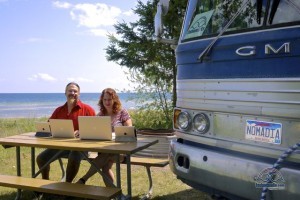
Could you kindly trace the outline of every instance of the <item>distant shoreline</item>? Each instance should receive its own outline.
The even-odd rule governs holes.
[[[4,116],[0,116],[0,119],[36,119],[49,118],[51,115],[47,116],[10,116],[12,117],[6,116],[8,117]],[[130,108],[128,109],[127,110],[127,111],[132,112],[136,111],[138,109],[134,108]],[[96,110],[95,109],[96,113],[96,114],[100,111]]]
[[[54,110],[59,106],[63,105],[66,100],[64,93],[14,93],[6,94],[0,93],[0,118],[31,118],[50,117]],[[81,93],[80,97],[81,101],[91,106],[97,113],[99,110],[98,102],[99,98],[99,93]],[[120,93],[119,97],[122,103],[122,106],[127,109],[134,109],[138,106],[134,100],[134,94],[124,93]]]

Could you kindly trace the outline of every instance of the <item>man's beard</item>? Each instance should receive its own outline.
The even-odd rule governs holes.
[[[77,103],[78,99],[78,97],[73,95],[69,95],[68,99],[70,103],[75,104]]]

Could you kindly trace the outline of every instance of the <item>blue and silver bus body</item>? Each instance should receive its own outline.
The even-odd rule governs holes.
[[[242,199],[259,199],[263,189],[264,177],[266,170],[270,170],[279,157],[288,149],[300,141],[300,26],[295,24],[290,26],[276,26],[263,29],[254,29],[250,31],[222,35],[217,41],[212,50],[203,61],[199,61],[199,55],[211,42],[212,38],[202,38],[180,42],[176,48],[177,69],[177,102],[174,111],[174,128],[177,140],[171,142],[169,155],[171,170],[185,183],[195,188],[231,198]],[[278,183],[278,188],[270,188],[267,198],[276,200],[285,199],[300,199],[300,158],[299,151],[295,149],[282,163],[277,172],[278,180],[273,179],[273,183]],[[195,129],[193,118],[200,114],[204,114],[207,118],[209,125],[205,133],[200,133]],[[183,112],[187,113],[189,124],[183,129],[177,126],[178,114]]]

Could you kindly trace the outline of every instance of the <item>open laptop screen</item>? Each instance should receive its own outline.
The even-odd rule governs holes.
[[[80,139],[84,139],[101,140],[112,140],[112,136],[111,117],[109,116],[79,116],[78,119],[79,123],[79,127]]]

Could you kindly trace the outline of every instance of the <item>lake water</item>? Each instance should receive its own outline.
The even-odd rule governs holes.
[[[0,93],[0,118],[19,118],[23,117],[27,118],[44,117],[49,117],[58,106],[62,105],[66,102],[66,98],[64,93]],[[96,113],[99,111],[99,107],[97,105],[99,98],[100,93],[81,93],[80,96],[81,101],[91,106],[95,109]],[[132,109],[136,108],[136,104],[132,99],[135,94],[131,93],[118,93],[119,97],[122,103],[122,106],[127,109]]]

